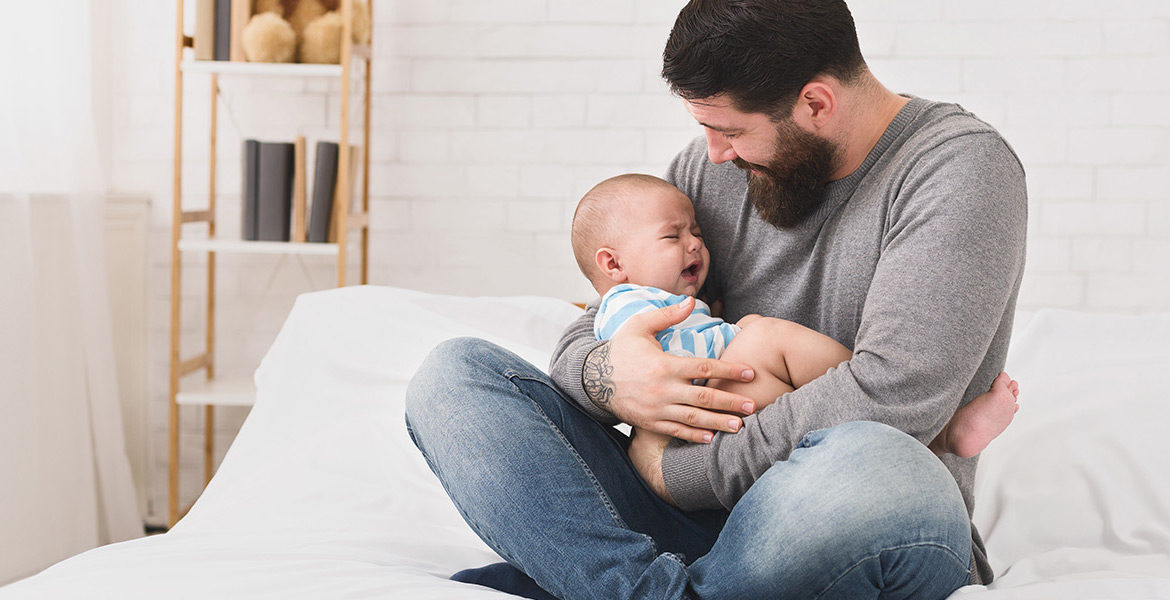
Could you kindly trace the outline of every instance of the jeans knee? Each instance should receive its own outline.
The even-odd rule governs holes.
[[[956,482],[941,462],[914,437],[879,423],[857,422],[811,432],[786,460],[776,462],[753,484],[735,507],[721,536],[744,541],[732,550],[722,549],[729,562],[735,564],[751,589],[769,590],[784,583],[793,592],[828,589],[834,577],[825,578],[828,564],[844,570],[878,556],[886,567],[899,557],[920,556],[933,565],[935,556],[947,559],[939,562],[964,571],[971,558],[970,521]],[[777,580],[777,572],[787,572],[787,576]]]
[[[970,547],[970,520],[957,482],[943,463],[923,444],[908,434],[885,424],[860,421],[841,425],[839,435],[852,436],[851,445],[860,450],[857,457],[864,472],[879,474],[868,492],[858,497],[878,500],[890,508],[880,518],[890,532],[919,531],[927,539],[960,549]]]
[[[413,428],[421,426],[430,421],[444,422],[452,407],[448,405],[460,396],[451,392],[458,389],[467,381],[483,377],[484,357],[499,347],[483,339],[471,337],[458,337],[442,341],[431,350],[415,372],[408,384],[405,396],[405,418],[408,425]]]
[[[834,519],[843,519],[844,526],[859,526],[866,530],[921,531],[937,540],[967,540],[956,543],[969,545],[970,526],[968,513],[957,483],[947,468],[926,446],[910,435],[890,426],[876,422],[855,421],[809,434],[801,446],[812,446],[809,460],[822,462],[821,473],[836,472],[841,479],[839,486],[806,481],[809,486],[815,485],[819,493],[827,493],[838,496],[837,500],[823,499],[824,506],[838,506]]]

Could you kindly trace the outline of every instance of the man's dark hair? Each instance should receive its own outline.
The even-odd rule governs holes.
[[[844,0],[691,0],[679,13],[665,47],[662,75],[674,93],[689,101],[727,93],[734,107],[740,111],[772,114],[792,108],[801,89],[816,75],[830,75],[848,84],[853,82],[865,69],[852,16]]]

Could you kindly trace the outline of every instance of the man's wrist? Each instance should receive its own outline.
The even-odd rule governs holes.
[[[654,492],[661,498],[668,503],[678,508],[677,504],[673,500],[666,486],[663,475],[661,458],[654,459],[649,467],[649,472],[651,476],[648,482]]]
[[[724,508],[715,492],[706,470],[708,455],[712,450],[712,444],[693,444],[680,439],[674,439],[664,450],[661,456],[659,470],[663,478],[663,485],[673,504],[683,510],[717,509]]]

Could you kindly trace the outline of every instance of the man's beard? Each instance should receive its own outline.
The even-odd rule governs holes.
[[[837,156],[837,147],[829,141],[802,130],[790,119],[777,123],[777,142],[773,159],[766,165],[755,165],[737,157],[732,161],[736,166],[748,171],[748,195],[762,220],[778,228],[789,228],[798,224],[822,202],[824,189],[831,176]]]

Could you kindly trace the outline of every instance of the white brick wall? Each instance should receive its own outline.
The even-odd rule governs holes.
[[[574,265],[568,243],[568,221],[578,196],[603,177],[632,170],[660,173],[672,155],[699,130],[658,78],[661,48],[682,0],[375,0],[371,277],[372,282],[458,294],[545,294],[583,301],[592,293]],[[1160,0],[852,0],[864,51],[875,74],[892,89],[961,103],[1000,129],[1026,162],[1031,200],[1029,262],[1019,306],[1111,311],[1170,310],[1170,22],[1170,3]],[[156,477],[151,483],[154,520],[164,515],[172,104],[173,3],[115,0],[113,90],[112,186],[118,192],[145,192],[154,199],[154,236],[151,247],[151,343]],[[238,231],[239,142],[245,137],[288,139],[300,131],[314,140],[333,135],[337,122],[336,84],[293,80],[223,81],[219,175],[221,231]],[[299,291],[334,285],[331,260],[304,258],[311,282],[294,259],[225,256],[220,258],[219,370],[246,374],[256,366]],[[207,78],[187,76],[184,189],[194,207],[206,193]],[[202,350],[203,260],[188,256],[184,276],[184,356]],[[198,490],[201,410],[184,408],[184,502]],[[219,410],[220,457],[247,410]]]

